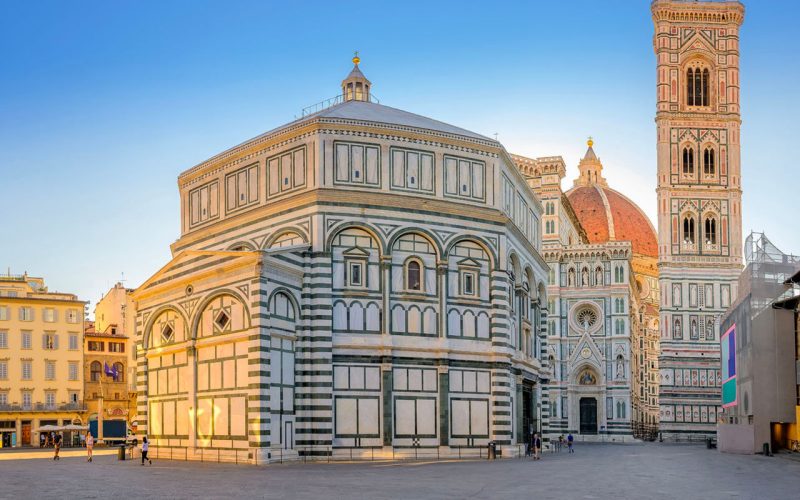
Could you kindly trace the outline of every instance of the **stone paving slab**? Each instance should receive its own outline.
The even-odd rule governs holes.
[[[88,464],[83,457],[65,458],[57,463],[51,460],[11,460],[0,463],[0,498],[206,498],[381,499],[396,498],[424,499],[465,498],[503,499],[507,498],[562,499],[601,498],[630,499],[777,499],[800,498],[800,463],[776,457],[729,455],[694,445],[663,445],[650,443],[641,445],[580,445],[574,454],[563,453],[547,454],[539,462],[526,459],[408,462],[318,463],[260,466],[157,460],[150,466],[141,466],[138,461],[117,461],[115,456],[102,456]]]

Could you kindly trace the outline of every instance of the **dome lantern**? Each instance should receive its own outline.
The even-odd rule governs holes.
[[[358,55],[358,51],[356,51],[352,60],[354,66],[350,73],[342,82],[342,97],[345,102],[354,100],[361,101],[370,102],[370,91],[371,83],[364,75],[359,68],[360,59]]]
[[[579,177],[574,182],[574,186],[585,186],[597,184],[604,187],[608,186],[607,182],[602,176],[602,164],[593,149],[594,140],[590,136],[587,141],[588,148],[584,156],[580,161],[578,166],[580,173]]]

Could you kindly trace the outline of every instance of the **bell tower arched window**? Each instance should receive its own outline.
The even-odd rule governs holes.
[[[689,67],[686,73],[687,93],[687,106],[708,106],[710,101],[709,98],[709,88],[710,74],[708,68],[694,67]]]
[[[708,216],[705,221],[705,234],[706,244],[713,245],[717,244],[717,230],[716,219],[712,216]]]
[[[682,166],[684,175],[694,175],[694,149],[690,147],[684,147],[682,157]]]
[[[705,176],[715,176],[715,152],[713,148],[709,147],[704,150],[703,157],[703,171]]]
[[[695,244],[695,223],[694,218],[688,216],[683,219],[683,239],[684,243],[689,244]]]

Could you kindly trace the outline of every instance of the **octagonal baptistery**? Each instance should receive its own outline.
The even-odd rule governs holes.
[[[181,236],[171,247],[173,259],[136,290],[139,375],[138,430],[149,437],[153,455],[262,463],[305,456],[485,455],[488,441],[496,441],[505,454],[517,454],[530,429],[540,429],[548,408],[540,402],[540,384],[544,377],[545,264],[539,254],[540,205],[502,146],[490,138],[425,117],[378,104],[356,61],[335,104],[240,144],[180,174]]]

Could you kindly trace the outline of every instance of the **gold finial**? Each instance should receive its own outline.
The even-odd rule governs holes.
[[[587,141],[587,145],[590,147],[592,147],[594,143],[592,138],[593,137],[589,136]]]
[[[360,61],[360,59],[358,55],[358,51],[355,51],[354,54],[352,61],[355,65],[358,65]]]

